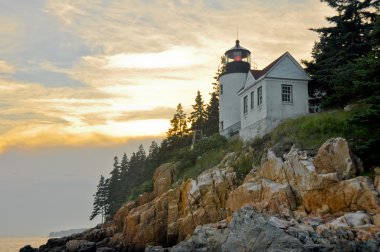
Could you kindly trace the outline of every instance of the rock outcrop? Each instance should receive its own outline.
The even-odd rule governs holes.
[[[373,252],[378,251],[380,244],[380,236],[372,235],[367,236],[369,228],[375,228],[378,232],[379,229],[370,224],[367,224],[370,220],[367,214],[361,213],[352,214],[356,216],[344,216],[344,224],[340,226],[338,219],[335,224],[328,224],[315,228],[311,225],[303,222],[299,222],[293,219],[289,221],[257,212],[251,207],[246,207],[236,211],[231,222],[228,226],[224,223],[210,224],[197,227],[194,232],[193,236],[189,239],[178,244],[170,249],[171,252],[200,251],[242,251],[246,252],[253,251],[328,251],[362,251]],[[161,251],[157,249],[154,251]]]
[[[300,151],[293,147],[283,158],[277,157],[270,149],[263,160],[261,167],[251,172],[242,185],[230,193],[227,204],[230,214],[247,204],[252,206],[259,211],[274,214],[278,214],[285,217],[304,216],[308,214],[336,214],[353,211],[363,210],[373,214],[380,213],[380,204],[378,193],[374,188],[373,181],[368,177],[354,177],[356,170],[349,151],[347,141],[342,138],[336,138],[328,141],[322,145],[315,158],[308,157],[307,153]]]
[[[292,147],[290,151],[281,157],[276,156],[273,151],[268,150],[259,167],[254,167],[239,186],[233,166],[239,157],[236,153],[228,153],[218,166],[205,171],[195,179],[190,179],[174,186],[177,174],[177,164],[173,163],[164,164],[157,169],[154,175],[154,191],[139,196],[137,200],[127,203],[115,215],[112,224],[68,238],[52,239],[37,251],[56,251],[47,249],[55,247],[73,251],[139,251],[150,245],[147,251],[168,251],[162,247],[172,247],[171,251],[281,251],[285,250],[298,251],[378,251],[380,243],[380,169],[376,170],[375,187],[372,178],[362,176],[356,177],[357,168],[345,138],[334,138],[323,144],[315,157],[311,157],[305,152]]]
[[[154,244],[173,245],[190,236],[197,225],[219,221],[227,217],[226,203],[230,191],[234,189],[235,185],[235,174],[231,168],[225,166],[224,168],[216,168],[208,170],[200,175],[197,180],[189,180],[183,183],[179,186],[164,193],[158,196],[148,203],[132,208],[128,205],[118,211],[115,217],[115,221],[124,218],[123,230],[119,224],[117,232],[123,232],[124,240],[124,245],[137,249],[143,248],[148,244]]]

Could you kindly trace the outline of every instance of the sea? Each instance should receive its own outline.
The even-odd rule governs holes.
[[[30,245],[35,248],[37,248],[41,245],[45,244],[49,238],[47,237],[0,237],[0,252],[18,252],[20,248],[24,247],[26,245]]]

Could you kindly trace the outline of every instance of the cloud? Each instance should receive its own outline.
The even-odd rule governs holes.
[[[187,67],[204,63],[207,59],[204,54],[198,53],[200,52],[196,48],[188,47],[174,47],[168,50],[156,53],[145,53],[135,54],[137,53],[127,54],[123,53],[110,56],[107,57],[108,62],[105,68],[127,68],[138,69],[171,68],[171,69]]]
[[[127,137],[145,134],[164,134],[176,105],[180,102],[188,109],[193,104],[196,91],[200,90],[207,102],[212,88],[213,77],[223,52],[232,46],[236,37],[236,28],[239,27],[241,44],[252,51],[252,61],[262,68],[286,51],[290,51],[298,60],[310,57],[311,48],[318,35],[307,29],[327,24],[322,17],[330,13],[326,6],[314,0],[295,1],[289,0],[269,1],[226,1],[165,1],[140,1],[94,0],[89,5],[87,0],[48,0],[44,2],[28,2],[29,15],[25,15],[17,2],[7,3],[5,8],[13,11],[0,11],[0,33],[5,39],[0,41],[5,50],[0,53],[0,102],[0,134],[3,148],[12,145],[12,141],[27,145],[30,133],[30,146],[39,145],[43,142],[55,141],[73,144],[75,138],[82,143],[89,142],[92,137],[97,144],[98,134],[113,137]],[[56,138],[50,135],[37,138],[44,130],[57,134]],[[17,135],[24,137],[24,144]],[[87,135],[82,139],[79,134]]]
[[[15,71],[15,67],[8,63],[8,62],[1,60],[0,61],[0,74],[7,74],[14,73]]]
[[[58,127],[55,125],[29,125],[21,127],[13,128],[2,135],[0,143],[0,154],[13,149],[29,150],[45,148],[70,147],[108,147],[127,143],[131,140],[153,138],[161,138],[164,132],[161,132],[162,128],[158,125],[156,120],[149,120],[145,121],[134,121],[127,123],[116,123],[113,126],[113,135],[108,135],[100,132],[104,131],[104,129],[97,132],[96,127],[92,128],[93,132],[86,130],[82,133],[80,128],[74,128],[71,133],[69,128]],[[132,131],[132,134],[117,135],[117,129],[124,131]],[[148,131],[144,131],[144,125],[148,123],[150,130]],[[167,127],[166,122],[163,122],[164,126]],[[157,126],[157,130],[153,129]]]

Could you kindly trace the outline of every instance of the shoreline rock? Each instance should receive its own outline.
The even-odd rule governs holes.
[[[254,167],[240,185],[232,166],[239,158],[236,153],[228,153],[218,165],[200,174],[197,179],[190,179],[174,186],[177,164],[171,163],[161,165],[156,171],[154,177],[154,192],[140,195],[137,200],[128,203],[115,214],[113,221],[80,234],[58,239],[51,239],[36,251],[41,252],[66,250],[77,251],[185,251],[190,248],[196,251],[256,251],[279,251],[284,248],[294,251],[378,251],[380,244],[380,201],[379,197],[380,171],[376,173],[375,186],[372,178],[360,176],[355,178],[355,173],[359,169],[351,156],[347,141],[341,137],[325,141],[314,158],[294,147],[282,157],[278,157],[269,149],[259,167]]]

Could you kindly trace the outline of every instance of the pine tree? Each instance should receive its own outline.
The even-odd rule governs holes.
[[[353,69],[351,63],[355,61],[370,51],[371,47],[368,35],[372,28],[379,6],[379,0],[366,0],[362,1],[354,0],[321,0],[337,11],[338,15],[326,18],[334,26],[315,29],[311,29],[320,34],[320,40],[314,46],[312,53],[312,61],[304,61],[307,70],[312,77],[309,87],[310,95],[325,94],[323,101],[326,107],[337,106],[343,106],[350,102],[356,98],[351,76]]]
[[[160,161],[159,157],[160,153],[160,149],[158,145],[155,141],[152,141],[152,142],[149,148],[149,152],[148,154],[147,161],[149,168],[149,169],[153,175],[154,169],[158,167],[160,163],[159,163]]]
[[[211,94],[210,101],[206,108],[206,118],[207,118],[205,122],[204,133],[205,135],[210,136],[214,134],[219,132],[219,100],[216,92],[212,92]]]
[[[107,184],[103,176],[101,175],[97,189],[96,193],[94,194],[93,211],[90,216],[90,220],[93,220],[96,216],[101,215],[102,223],[104,222],[106,212],[108,207],[107,202]]]
[[[169,139],[175,137],[182,137],[188,134],[187,124],[186,115],[183,110],[181,103],[180,102],[177,106],[176,112],[173,117],[173,118],[170,122],[170,127],[167,133],[167,138]]]
[[[195,99],[195,103],[193,106],[192,104],[193,110],[190,114],[190,117],[188,118],[188,122],[191,123],[191,129],[194,130],[204,130],[205,123],[206,119],[206,114],[204,102],[201,94],[199,90],[198,89],[197,94]]]
[[[120,165],[120,189],[121,199],[123,202],[126,198],[128,193],[129,185],[128,181],[129,171],[129,161],[127,156],[126,153],[124,153]]]
[[[108,193],[108,202],[109,206],[107,215],[112,216],[118,209],[121,205],[121,197],[119,187],[120,189],[120,169],[119,165],[118,158],[116,155],[114,158],[114,167],[110,174],[111,175],[109,180]]]
[[[226,67],[225,62],[226,58],[225,56],[221,56],[220,61],[220,63],[215,74],[214,78],[214,82],[212,83],[213,87],[213,92],[211,93],[215,93],[218,100],[219,100],[219,79],[220,75],[224,73],[226,71]]]

